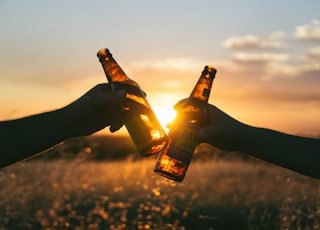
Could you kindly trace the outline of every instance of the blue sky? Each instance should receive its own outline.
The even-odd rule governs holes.
[[[291,132],[320,133],[320,5],[319,1],[299,1],[295,0],[275,1],[161,1],[79,1],[75,2],[55,1],[10,1],[2,0],[0,4],[0,105],[2,109],[0,119],[10,119],[30,114],[61,107],[78,97],[95,84],[105,81],[102,69],[96,57],[96,52],[103,47],[108,47],[129,76],[137,81],[147,93],[151,104],[158,108],[171,107],[178,99],[188,96],[204,65],[214,65],[218,71],[210,101],[238,119],[251,124]]]

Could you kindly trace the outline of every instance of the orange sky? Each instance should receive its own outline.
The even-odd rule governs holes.
[[[228,0],[219,2],[206,1],[202,2],[186,1],[183,5],[170,1],[166,3],[143,1],[139,3],[125,2],[102,3],[98,1],[85,2],[81,1],[76,5],[59,1],[48,3],[31,2],[18,4],[8,1],[0,2],[0,103],[1,109],[0,120],[11,119],[61,107],[79,97],[94,85],[106,81],[102,68],[96,57],[96,52],[103,47],[108,48],[129,76],[140,84],[148,96],[149,101],[162,121],[161,109],[168,111],[178,100],[188,96],[205,65],[212,65],[218,70],[209,102],[215,104],[230,115],[249,124],[276,129],[284,132],[313,134],[320,133],[320,20],[319,16],[320,2],[314,1],[307,4],[300,1],[284,1],[280,3],[275,0],[257,3],[249,0],[237,3]],[[299,14],[291,13],[299,10]]]

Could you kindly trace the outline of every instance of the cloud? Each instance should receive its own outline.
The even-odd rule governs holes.
[[[288,54],[280,53],[252,53],[238,52],[233,55],[233,60],[237,62],[252,64],[250,63],[260,64],[258,63],[263,64],[271,62],[278,62],[287,61],[289,58]]]
[[[316,82],[320,83],[320,63],[318,62],[313,62],[309,63],[305,63],[300,65],[299,68],[300,74],[303,76],[308,76],[313,78],[314,80],[314,82]]]
[[[267,74],[262,78],[265,80],[272,80],[276,78],[283,78],[292,79],[298,77],[300,72],[299,67],[285,63],[281,62],[272,62],[268,64],[268,68],[266,68],[266,72]]]
[[[297,26],[295,31],[294,35],[297,39],[313,41],[320,42],[320,20],[313,20],[310,25],[305,25]]]
[[[205,62],[201,62],[201,61],[186,57],[180,57],[182,58],[176,57],[178,58],[168,58],[157,60],[145,60],[132,62],[129,64],[131,69],[140,69],[138,70],[144,69],[148,69],[169,70],[180,71],[184,72],[193,71],[199,71],[199,66],[204,65]]]
[[[251,35],[251,34],[244,36],[237,36],[231,37],[224,41],[223,44],[224,47],[230,49],[238,50],[243,49],[277,49],[287,47],[288,45],[284,43],[279,39],[282,39],[285,35],[285,33],[281,31],[276,31],[272,33],[267,37],[266,38],[255,35]]]
[[[309,48],[306,52],[306,54],[305,54],[307,59],[311,61],[320,61],[320,46],[316,47]]]
[[[125,65],[125,70],[129,77],[133,79],[138,82],[140,86],[144,89],[152,89],[153,93],[158,92],[168,91],[173,92],[184,92],[187,88],[191,90],[202,71],[206,65],[211,65],[218,69],[218,73],[221,69],[221,62],[205,59],[199,59],[188,57],[167,57],[167,58],[148,60],[142,60],[129,62]]]
[[[183,87],[181,84],[182,80],[181,79],[185,82],[191,81],[195,76],[200,76],[201,72],[205,65],[210,65],[210,61],[203,61],[192,58],[186,57],[170,57],[162,59],[146,60],[134,61],[126,64],[126,73],[130,76],[134,76],[138,81],[142,81],[147,84],[157,85],[158,88],[162,87],[165,88],[174,88],[178,86]],[[153,80],[145,81],[146,77],[152,77]]]
[[[99,83],[106,82],[107,82],[107,79],[105,79],[104,74],[104,73],[99,74],[101,75],[88,75],[81,77],[75,78],[71,78],[66,81],[62,82],[60,82],[59,87],[62,87],[72,89],[76,88],[85,90],[87,89],[88,91],[88,87],[93,86]]]

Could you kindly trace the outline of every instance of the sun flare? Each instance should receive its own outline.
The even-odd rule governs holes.
[[[168,130],[166,126],[166,125],[174,119],[176,115],[176,111],[171,107],[173,106],[166,106],[162,105],[164,106],[155,106],[154,109],[153,109],[159,121],[162,126],[166,131]]]

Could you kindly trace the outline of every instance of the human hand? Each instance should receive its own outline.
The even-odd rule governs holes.
[[[209,117],[208,125],[198,130],[198,139],[200,143],[202,142],[211,144],[221,149],[229,151],[242,151],[245,147],[249,134],[251,126],[245,124],[237,120],[225,113],[214,105],[208,104],[207,106]]]
[[[122,90],[114,92],[111,92],[111,88],[109,84],[99,84],[94,87],[78,99],[72,103],[62,109],[64,116],[67,121],[68,135],[69,137],[82,136],[89,135],[102,129],[106,127],[106,126],[110,126],[110,131],[114,132],[121,128],[123,124],[123,117],[122,106],[125,101],[126,97],[126,92]]]
[[[200,123],[208,124],[201,128],[197,132],[197,136],[199,143],[207,143],[215,146],[221,149],[231,151],[239,151],[243,148],[245,143],[245,139],[251,127],[247,125],[238,121],[222,111],[215,106],[207,103],[206,112],[208,121],[203,121]],[[174,105],[174,109],[178,110],[182,108],[187,99],[181,99],[178,103]],[[172,127],[172,123],[177,123],[178,121],[176,120],[169,124],[168,125],[169,128]],[[188,116],[185,113],[184,116]]]

